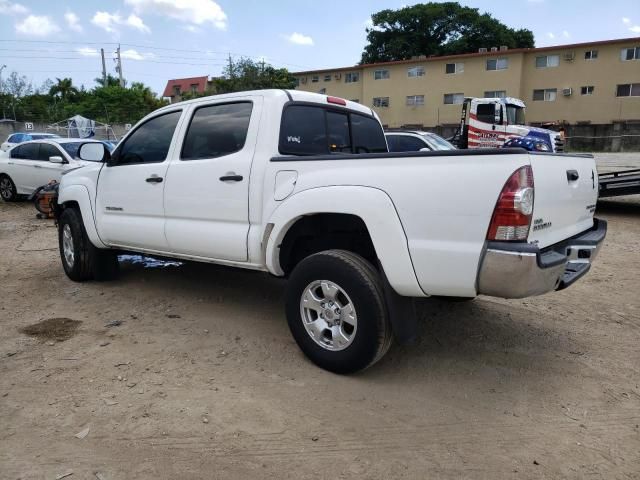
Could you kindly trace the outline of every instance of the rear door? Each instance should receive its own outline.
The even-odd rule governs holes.
[[[65,170],[68,164],[54,163],[49,161],[49,158],[53,156],[59,156],[66,160],[66,157],[57,146],[44,142],[39,144],[38,159],[35,175],[35,179],[37,184],[36,188],[45,185],[52,180],[60,181],[61,177],[61,173]]]
[[[194,256],[235,261],[247,261],[247,237],[249,229],[249,178],[257,137],[263,97],[255,96],[231,101],[205,102],[192,106],[178,157],[169,168],[165,190],[166,235],[171,252]]]
[[[529,154],[533,171],[535,190],[533,220],[528,241],[536,243],[542,248],[561,241],[589,229],[593,224],[593,216],[598,194],[598,178],[594,160],[591,155],[545,154]]]
[[[38,181],[38,172],[42,167],[38,159],[39,149],[39,143],[25,143],[11,150],[10,154],[13,174],[11,176],[20,194],[30,194],[39,186]]]

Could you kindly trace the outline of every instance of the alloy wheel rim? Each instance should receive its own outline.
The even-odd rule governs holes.
[[[63,254],[68,267],[73,269],[75,257],[74,259],[73,239],[71,231],[69,224],[65,224],[63,228],[62,240],[63,248]]]
[[[327,350],[334,351],[344,350],[352,344],[355,338],[357,330],[357,316],[355,306],[345,290],[335,283],[328,280],[317,280],[306,286],[301,295],[300,306],[301,319],[306,331],[315,343]]]
[[[3,199],[7,199],[11,198],[13,189],[10,180],[6,178],[3,178],[0,182],[0,195],[1,195]]]

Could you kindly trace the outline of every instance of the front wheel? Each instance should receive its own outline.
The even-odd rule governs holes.
[[[117,274],[118,268],[118,262],[116,252],[96,248],[90,241],[86,233],[79,210],[72,208],[66,208],[62,213],[59,220],[59,247],[62,264],[66,274],[71,280],[79,282],[92,279],[99,280],[106,280],[114,278]]]
[[[294,339],[308,358],[322,368],[337,373],[352,373],[366,368],[382,358],[391,345],[392,334],[384,298],[383,284],[380,275],[366,259],[351,252],[340,250],[328,250],[307,257],[296,266],[289,279],[286,304],[287,320]]]
[[[18,196],[16,187],[14,183],[10,177],[6,175],[2,175],[0,178],[0,195],[5,202],[12,202],[17,200]]]

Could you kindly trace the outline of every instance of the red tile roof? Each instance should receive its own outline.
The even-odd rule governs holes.
[[[205,92],[208,80],[208,76],[202,76],[200,77],[195,77],[176,79],[172,79],[168,81],[163,94],[163,97],[169,97],[174,96],[174,87],[179,85],[181,93],[191,92],[191,85],[197,84],[197,92],[201,93]]]

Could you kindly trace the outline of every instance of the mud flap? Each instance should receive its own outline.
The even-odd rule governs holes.
[[[394,337],[398,343],[405,345],[414,343],[417,339],[418,334],[417,323],[417,313],[414,298],[399,295],[391,286],[381,265],[379,263],[379,268],[382,273],[385,299]]]

